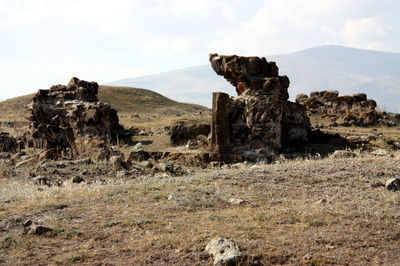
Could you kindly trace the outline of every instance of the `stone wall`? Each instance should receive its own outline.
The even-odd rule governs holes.
[[[235,56],[220,56],[216,54],[210,54],[210,60],[212,67],[217,74],[222,76],[236,88],[238,96],[232,97],[224,93],[213,93],[213,99],[212,114],[213,115],[211,149],[214,154],[246,154],[254,156],[263,156],[278,153],[282,146],[293,141],[305,141],[310,128],[310,121],[306,115],[304,106],[289,102],[288,88],[290,83],[287,76],[279,76],[277,65],[273,62],[269,62],[264,58]]]
[[[107,139],[111,141],[123,128],[119,125],[119,121],[117,111],[108,104],[98,100],[97,96],[99,85],[95,82],[89,82],[73,77],[67,85],[54,85],[48,90],[39,90],[34,96],[31,103],[27,106],[31,115],[27,118],[31,121],[29,137],[33,147],[49,149],[58,148],[73,148],[78,137],[83,136],[98,137],[106,141]]]
[[[375,110],[377,105],[374,100],[368,99],[366,94],[362,93],[354,94],[351,96],[339,96],[339,91],[313,91],[309,96],[302,94],[297,95],[296,102],[304,105],[307,109],[308,115],[317,115],[339,125],[354,125],[361,126],[376,125],[379,121],[382,115]]]

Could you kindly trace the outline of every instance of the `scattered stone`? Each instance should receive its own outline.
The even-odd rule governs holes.
[[[152,168],[154,166],[152,162],[150,161],[144,161],[143,163],[142,161],[142,166],[146,168]]]
[[[371,153],[371,154],[379,156],[384,156],[390,153],[388,152],[390,151],[388,151],[384,149],[380,149],[376,150],[372,152]]]
[[[136,134],[140,136],[146,136],[150,134],[144,130],[141,130]]]
[[[125,169],[124,161],[122,156],[120,155],[116,155],[118,156],[113,156],[110,158],[110,162],[115,170],[121,170]]]
[[[162,173],[157,177],[162,178],[169,178],[172,177],[168,174],[166,173]]]
[[[28,220],[23,223],[24,228],[24,233],[28,235],[34,234],[35,235],[43,235],[49,232],[51,232],[54,230],[50,228],[43,226],[31,221],[32,220]]]
[[[387,181],[385,185],[386,189],[390,190],[391,191],[396,191],[400,190],[400,179],[398,178],[392,178],[388,180]]]
[[[350,136],[346,137],[347,141],[352,144],[366,144],[370,142],[370,141],[374,139],[371,134],[371,136],[367,136],[364,135],[360,136]],[[376,137],[375,138],[376,140]]]
[[[213,161],[209,163],[209,166],[212,168],[221,168],[223,164],[221,162],[217,161]]]
[[[78,174],[81,175],[88,175],[89,172],[88,169],[82,169],[78,171]]]
[[[160,166],[160,170],[164,172],[173,173],[174,171],[174,164],[171,162],[163,162]]]
[[[254,171],[256,170],[260,170],[263,168],[261,166],[257,165],[252,165],[250,168],[250,170]]]
[[[85,178],[84,180],[83,178],[79,176],[75,176],[72,180],[72,183],[77,183],[78,184],[84,182],[85,182]]]
[[[326,199],[321,199],[315,202],[313,203],[317,205],[320,204],[324,204],[328,202],[328,200]]]
[[[330,156],[333,158],[339,159],[344,158],[351,158],[356,157],[356,155],[353,151],[349,150],[337,150]]]
[[[196,149],[198,148],[198,144],[197,140],[191,139],[190,141],[189,139],[185,147],[190,150]]]
[[[85,159],[81,159],[73,161],[74,164],[79,164],[77,165],[84,164],[89,165],[94,164],[93,160],[90,158],[83,158]]]
[[[148,159],[149,157],[147,153],[145,152],[144,151],[141,141],[134,146],[130,152],[129,156],[128,161],[143,161]]]
[[[239,247],[236,243],[231,240],[223,238],[218,237],[210,241],[206,247],[205,251],[210,255],[214,256],[214,265],[237,265],[244,256]]]
[[[127,171],[123,170],[122,171],[118,171],[116,175],[117,178],[124,178],[130,175],[129,174]]]
[[[22,160],[26,160],[31,158],[31,156],[29,155],[24,155],[20,156],[20,159]]]
[[[53,183],[49,177],[45,176],[38,176],[34,178],[33,181],[36,185],[44,185],[49,186],[49,187],[53,185],[52,183]]]
[[[248,203],[247,201],[240,199],[235,198],[231,198],[227,201],[231,204],[234,205],[238,205],[246,203]]]
[[[132,168],[130,169],[138,174],[143,174],[145,171],[145,169],[137,165],[133,164],[131,164],[130,168]]]

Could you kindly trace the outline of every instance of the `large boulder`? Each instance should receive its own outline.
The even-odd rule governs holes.
[[[243,257],[243,253],[241,252],[239,247],[236,243],[231,240],[223,238],[218,237],[211,240],[206,247],[205,251],[209,253],[210,255],[214,256],[214,265],[237,265]]]

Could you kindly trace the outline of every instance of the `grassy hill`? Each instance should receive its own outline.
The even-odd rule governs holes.
[[[146,115],[154,118],[160,116],[188,116],[209,110],[207,108],[199,105],[182,103],[174,101],[162,95],[150,90],[128,87],[104,86],[100,86],[99,93],[99,99],[110,104],[119,111],[120,117],[125,118],[129,117],[133,114],[138,114],[142,116]],[[0,102],[0,121],[26,121],[27,113],[25,107],[31,100],[33,94],[31,94],[6,100],[7,101]],[[149,117],[147,120],[151,120]]]

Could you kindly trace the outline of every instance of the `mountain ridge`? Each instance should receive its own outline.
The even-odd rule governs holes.
[[[400,84],[400,53],[394,53],[377,51],[333,45],[323,45],[291,53],[265,56],[268,61],[275,61],[279,67],[281,75],[287,75],[291,82],[289,91],[292,101],[299,92],[308,94],[314,90],[339,90],[341,95],[363,92],[376,101],[382,108],[400,112],[396,102],[400,101],[400,92],[396,84]],[[106,83],[120,86],[124,85],[149,88],[175,100],[187,102],[195,102],[209,107],[211,103],[211,92],[220,91],[236,95],[234,88],[221,77],[214,73],[210,65],[199,65],[156,74],[124,79]]]

